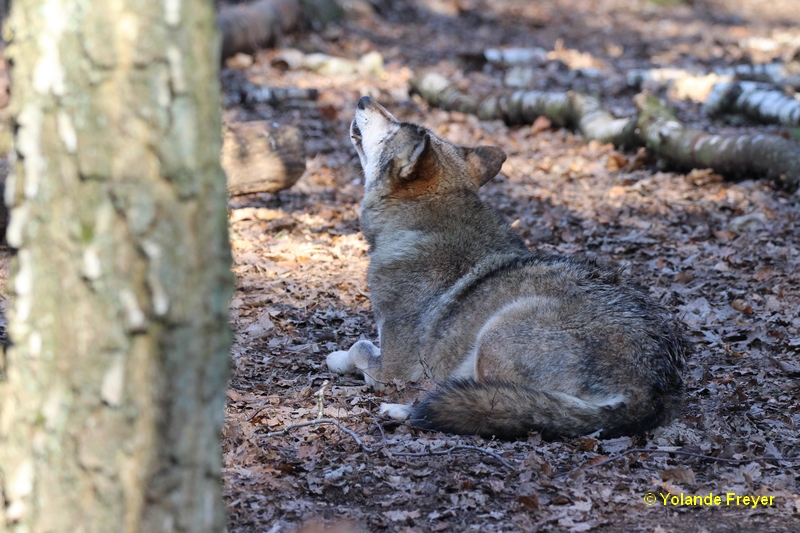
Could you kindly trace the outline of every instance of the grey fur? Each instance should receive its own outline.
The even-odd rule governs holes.
[[[430,378],[439,383],[409,414],[415,426],[456,433],[514,438],[535,429],[550,438],[600,432],[604,436],[642,433],[672,419],[680,410],[683,389],[681,372],[688,348],[680,327],[669,311],[620,275],[584,261],[530,252],[501,216],[478,199],[477,188],[498,173],[506,154],[494,147],[463,148],[444,141],[425,128],[400,122],[367,96],[360,103],[350,132],[367,176],[360,224],[370,247],[369,285],[371,302],[379,327],[380,349],[362,340],[349,351],[332,353],[327,361],[333,371],[361,370],[367,382],[378,387],[394,381],[415,382]]]

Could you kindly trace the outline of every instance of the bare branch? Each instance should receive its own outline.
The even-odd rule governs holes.
[[[461,450],[466,450],[479,452],[490,456],[497,460],[503,466],[513,472],[514,467],[494,451],[488,449],[475,446],[458,444],[444,450],[431,450],[424,452],[407,452],[386,450],[388,455],[419,457],[445,455],[449,455],[453,452]],[[316,420],[290,424],[281,430],[267,433],[264,436],[271,437],[285,434],[294,429],[322,424],[329,424],[334,425],[347,434],[357,443],[361,450],[370,453],[378,451],[364,444],[355,432],[347,428],[337,421],[329,418],[316,419]],[[381,427],[381,433],[383,437],[383,431]]]
[[[307,421],[289,425],[278,431],[270,432],[265,434],[266,437],[270,437],[280,435],[285,435],[291,430],[303,427],[320,425],[321,424],[329,424],[337,426],[342,431],[349,435],[358,445],[363,451],[370,452],[375,451],[370,447],[365,445],[354,431],[349,429],[336,420],[328,418],[319,418],[312,421]]]
[[[403,452],[387,451],[390,455],[418,457],[444,455],[450,455],[452,452],[460,450],[467,450],[481,452],[494,458],[509,470],[513,471],[514,467],[506,461],[500,455],[493,451],[488,449],[469,445],[456,445],[444,450],[431,450],[423,452]]]

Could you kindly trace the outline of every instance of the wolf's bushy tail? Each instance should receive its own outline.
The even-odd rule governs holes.
[[[531,429],[541,432],[544,438],[578,436],[600,431],[603,438],[640,433],[658,425],[663,422],[669,411],[657,402],[648,408],[635,409],[637,416],[631,416],[631,411],[624,402],[602,405],[594,404],[571,395],[558,392],[535,390],[523,385],[502,381],[486,381],[478,382],[472,379],[459,379],[446,382],[428,394],[420,404],[412,410],[411,421],[415,427],[451,433],[508,439],[526,435]]]

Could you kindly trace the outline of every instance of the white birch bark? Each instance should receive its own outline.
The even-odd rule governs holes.
[[[222,531],[226,522],[221,497],[219,433],[222,423],[229,340],[228,309],[231,281],[224,176],[220,168],[219,49],[211,0],[126,0],[90,3],[80,0],[14,0],[10,22],[13,97],[11,107],[16,126],[14,175],[7,181],[5,199],[12,212],[7,242],[18,250],[10,272],[9,349],[0,388],[0,486],[6,505],[0,505],[0,532]]]

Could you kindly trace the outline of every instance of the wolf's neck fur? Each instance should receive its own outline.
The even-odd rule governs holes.
[[[495,210],[482,203],[474,191],[463,190],[449,193],[446,201],[436,197],[421,199],[416,202],[395,202],[390,199],[381,199],[379,206],[372,205],[363,212],[361,222],[363,232],[370,246],[369,283],[374,307],[379,312],[383,302],[396,306],[398,298],[408,303],[409,310],[421,302],[440,295],[479,265],[501,262],[514,256],[529,256],[530,252],[518,236]],[[391,274],[398,269],[415,274],[410,277],[400,278]]]

